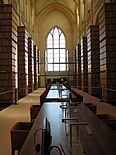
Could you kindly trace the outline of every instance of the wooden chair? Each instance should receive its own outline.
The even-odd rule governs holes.
[[[36,118],[41,108],[41,106],[39,105],[32,105],[30,108],[30,114],[31,122],[35,122],[34,121]]]
[[[86,105],[92,112],[96,114],[97,108],[97,106],[95,104],[91,103],[84,103],[84,105]]]
[[[116,121],[107,121],[105,122],[108,127],[113,131],[116,132]]]
[[[16,155],[15,154],[16,149],[18,152],[19,153],[22,146],[31,128],[33,124],[32,122],[16,122],[18,123],[14,124],[10,132],[11,136],[11,143],[12,155]]]
[[[102,121],[106,122],[110,121],[109,122],[113,121],[111,122],[116,121],[116,117],[115,117],[110,114],[97,114],[97,115]]]

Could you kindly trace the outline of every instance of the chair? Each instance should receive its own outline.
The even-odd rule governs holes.
[[[32,105],[30,108],[30,112],[31,122],[35,122],[34,121],[36,118],[41,108],[41,106],[39,105]]]
[[[108,121],[105,122],[108,127],[115,132],[116,132],[116,121],[109,121],[107,122]]]
[[[86,105],[92,112],[96,114],[97,108],[97,106],[95,104],[91,103],[84,103],[84,105]]]
[[[116,121],[116,118],[110,114],[97,114],[97,115],[102,121],[106,122],[111,121],[109,122],[113,121],[111,122]]]
[[[10,132],[11,134],[11,141],[12,155],[15,155],[15,150],[18,150],[18,154],[19,153],[22,146],[31,128],[33,124],[32,122],[16,122],[18,123],[14,124]]]

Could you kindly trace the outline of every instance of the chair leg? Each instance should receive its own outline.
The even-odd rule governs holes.
[[[18,151],[18,155],[19,155],[20,151],[19,149]]]
[[[12,150],[12,155],[15,155],[15,150]]]

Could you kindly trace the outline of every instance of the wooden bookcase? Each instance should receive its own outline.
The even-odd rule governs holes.
[[[38,50],[36,45],[34,43],[34,89],[36,90],[38,87]]]
[[[99,43],[99,27],[94,25],[93,25],[89,27],[87,33],[87,42],[88,58],[88,92],[93,95],[97,97],[100,97],[100,58]]]
[[[29,37],[28,40],[28,92],[30,93],[34,91],[34,46],[33,48],[34,44],[32,38]]]
[[[40,78],[40,50],[38,50],[38,87],[40,87],[40,81],[41,83]]]
[[[76,48],[76,65],[77,63],[76,67],[77,79],[77,86],[80,90],[81,88],[81,47],[79,43]]]
[[[21,98],[27,95],[28,93],[28,34],[26,30],[25,26],[18,26],[18,94],[19,98]]]
[[[11,92],[0,96],[0,104],[3,104],[3,106],[13,104],[11,103],[15,103],[15,93],[17,78],[17,14],[15,10],[13,8],[11,4],[0,4],[0,93],[7,92],[5,91],[9,91]]]
[[[87,54],[87,37],[82,37],[81,40],[81,82],[82,90],[86,92],[88,92],[88,69]]]
[[[77,86],[77,70],[75,69],[77,69],[76,65],[77,67],[76,60],[76,50],[77,49],[73,50],[73,64],[74,62],[73,69],[73,85],[76,86]]]
[[[102,90],[102,96],[103,100],[116,104],[116,92],[111,90],[114,89],[116,90],[116,3],[106,3],[102,8],[99,14],[99,27],[100,45],[100,77],[101,85],[103,89]]]

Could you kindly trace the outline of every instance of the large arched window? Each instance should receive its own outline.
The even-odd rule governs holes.
[[[47,38],[47,42],[46,57],[46,70],[49,71],[67,71],[68,67],[67,65],[69,64],[67,64],[68,58],[68,53],[66,49],[66,42],[65,37],[62,31],[59,29],[55,27],[55,28],[50,31]]]

